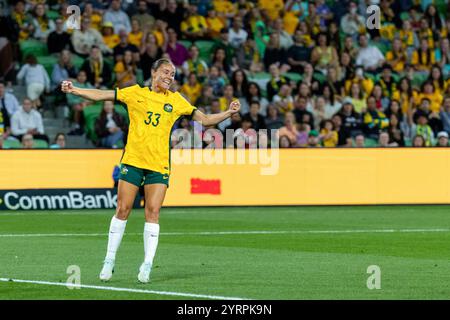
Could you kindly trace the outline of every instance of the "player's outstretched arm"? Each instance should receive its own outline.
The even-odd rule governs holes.
[[[205,114],[202,112],[198,110],[196,110],[194,114],[192,119],[195,121],[199,122],[204,126],[208,126],[215,125],[223,121],[228,118],[233,114],[239,112],[240,108],[240,104],[239,100],[234,100],[236,101],[231,102],[228,110],[220,113],[214,114]]]
[[[81,97],[87,99],[95,101],[114,100],[115,96],[114,90],[107,90],[89,89],[79,88],[74,86],[71,81],[62,81],[61,86],[61,91],[65,93],[70,93]]]

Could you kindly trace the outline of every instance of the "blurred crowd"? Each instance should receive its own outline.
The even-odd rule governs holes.
[[[269,129],[278,129],[275,139],[281,148],[308,147],[404,147],[447,146],[450,132],[450,10],[448,0],[365,0],[353,1],[233,0],[169,0],[109,1],[97,0],[75,1],[28,0],[24,1],[9,1],[1,17],[0,34],[16,44],[15,56],[20,66],[12,76],[5,76],[5,81],[0,83],[0,142],[9,137],[42,139],[56,146],[57,136],[51,143],[44,132],[40,112],[47,95],[56,96],[55,103],[69,105],[72,127],[69,136],[86,134],[85,108],[91,108],[93,102],[60,92],[59,85],[62,80],[71,78],[76,86],[88,88],[121,88],[136,84],[149,85],[151,63],[162,57],[171,58],[177,69],[176,81],[172,89],[180,91],[191,103],[206,113],[216,113],[226,110],[230,102],[237,98],[241,101],[242,111],[213,128],[223,133],[230,128],[245,138],[240,146],[232,142],[233,147],[251,147],[255,141],[270,143],[274,141]],[[105,102],[93,126],[96,146],[111,148],[118,147],[126,135],[127,119],[109,102]],[[46,43],[47,54],[58,59],[49,73],[33,51],[23,54],[21,44],[31,40]],[[189,118],[183,118],[176,126],[200,136],[201,146],[224,147],[224,142],[205,133],[206,129],[196,132]],[[19,102],[8,89],[12,82],[26,85],[26,98]],[[373,4],[378,6],[374,22],[379,18],[379,26],[367,25],[367,8]],[[181,133],[172,138],[172,147],[183,147],[186,140]],[[80,21],[73,12],[67,9],[72,5],[80,7]]]

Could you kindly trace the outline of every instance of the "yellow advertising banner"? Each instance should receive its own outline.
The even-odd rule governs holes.
[[[254,205],[323,205],[366,204],[450,204],[450,149],[445,148],[413,149],[390,149],[308,149],[254,150],[172,150],[172,171],[169,188],[165,202],[165,206],[231,206]],[[122,150],[1,150],[0,155],[0,189],[38,189],[109,188],[113,186],[112,173],[115,165],[119,163],[122,154]]]

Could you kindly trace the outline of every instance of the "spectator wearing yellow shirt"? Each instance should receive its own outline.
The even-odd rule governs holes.
[[[406,63],[408,59],[407,54],[403,47],[402,48],[402,44],[401,39],[397,38],[393,40],[392,49],[386,53],[386,61],[392,68],[395,72],[403,72]]]
[[[427,39],[429,48],[434,49],[434,36],[433,31],[430,27],[427,19],[426,18],[422,18],[420,21],[420,28],[418,32],[418,35],[420,39]],[[436,32],[441,32],[439,31],[438,31]]]
[[[197,100],[200,96],[202,91],[202,85],[198,82],[197,77],[195,73],[190,73],[188,77],[188,81],[182,86],[180,91],[188,100],[191,104],[195,105]]]
[[[419,71],[428,73],[432,66],[435,62],[435,54],[434,50],[430,49],[428,39],[422,38],[420,42],[420,47],[418,50],[414,51],[412,56],[411,63],[414,67],[416,71]]]
[[[232,85],[231,84],[227,84],[224,88],[224,92],[223,96],[219,98],[220,107],[221,111],[223,111],[227,110],[229,105],[233,100],[237,99],[234,95],[234,90]]]
[[[231,18],[235,16],[237,12],[236,7],[230,1],[226,0],[213,0],[213,9],[217,12],[218,16],[222,17]]]
[[[87,2],[84,9],[83,14],[83,18],[87,18],[90,19],[91,23],[91,27],[97,30],[98,31],[100,31],[102,24],[103,17],[98,11],[94,9],[94,8],[92,4],[93,3]]]
[[[279,17],[280,10],[282,10],[284,6],[284,4],[283,0],[259,0],[258,2],[258,6],[260,9],[264,9],[267,13],[271,21],[272,20],[273,21]]]
[[[24,39],[28,39],[29,35],[33,33],[32,17],[28,14],[27,13],[25,9],[25,5],[24,1],[17,1],[11,14],[12,18],[18,25],[20,29],[19,34],[19,39],[23,40]]]
[[[117,87],[122,88],[130,86],[136,84],[136,80],[137,66],[133,60],[133,56],[132,51],[126,50],[123,55],[122,59],[117,62],[114,68],[114,71],[116,75],[116,83]]]
[[[139,48],[141,45],[143,36],[143,32],[141,30],[139,22],[137,19],[132,19],[131,24],[131,31],[128,35],[128,43],[134,45]]]
[[[209,10],[208,11],[208,15],[206,19],[206,21],[208,29],[208,36],[212,38],[216,38],[220,37],[221,31],[222,29],[226,27],[226,24],[224,20],[218,16],[217,15],[216,11],[213,9]]]
[[[364,95],[365,96],[371,93],[373,89],[374,85],[374,83],[371,79],[366,77],[362,68],[363,67],[358,67],[355,71],[355,73],[354,78],[351,78],[345,82],[345,91],[347,94],[351,93],[351,86],[355,83],[359,84],[361,88],[363,96]]]
[[[413,104],[416,99],[417,92],[413,91],[412,88],[411,82],[407,77],[403,77],[399,82],[399,86],[398,84],[397,89],[393,94],[391,99],[396,100],[400,102],[401,109],[403,114],[407,114],[409,110],[412,110]]]
[[[431,81],[433,84],[436,92],[441,94],[441,95],[445,93],[449,85],[450,80],[449,78],[446,82],[445,80],[441,69],[439,65],[435,64],[432,68],[429,76],[428,81]]]
[[[188,10],[188,15],[186,19],[181,22],[181,31],[185,37],[191,40],[197,40],[203,38],[207,33],[207,25],[206,20],[203,16],[199,15],[197,11],[198,9],[196,5],[189,5]]]
[[[324,147],[336,147],[338,142],[338,134],[336,130],[335,132],[334,124],[331,120],[327,119],[328,120],[324,120],[321,124],[321,128],[319,137]]]
[[[112,22],[107,21],[103,23],[102,28],[102,35],[105,45],[112,49],[117,45],[120,43],[120,37],[116,34],[114,34],[114,30]]]
[[[443,101],[443,97],[441,93],[435,90],[435,88],[432,81],[426,81],[422,86],[421,91],[418,95],[416,99],[416,105],[417,105],[425,98],[429,99],[431,104],[430,105],[430,111],[435,113],[439,113]]]
[[[402,27],[399,31],[397,35],[400,40],[401,40],[403,49],[406,49],[409,58],[410,58],[415,48],[419,45],[419,41],[417,35],[414,31],[409,20],[404,20],[402,24]]]
[[[356,82],[352,83],[349,96],[351,104],[354,106],[354,110],[358,113],[361,113],[365,111],[367,106],[365,95],[363,91],[360,83]]]

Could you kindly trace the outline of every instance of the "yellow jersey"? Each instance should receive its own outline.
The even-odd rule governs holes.
[[[151,91],[149,87],[141,87],[138,85],[122,88],[115,88],[115,101],[122,102],[126,106],[130,121],[127,142],[121,162],[138,168],[150,170],[158,172],[162,174],[170,174],[170,138],[173,125],[182,115],[192,115],[197,108],[193,106],[177,92],[172,92],[168,90],[164,93],[158,93]]]

